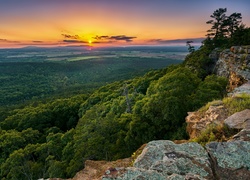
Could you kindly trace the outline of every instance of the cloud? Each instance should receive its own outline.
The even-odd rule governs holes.
[[[61,34],[64,38],[69,39],[80,39],[79,35],[75,35],[65,34]]]
[[[34,43],[43,43],[45,41],[39,41],[35,40],[37,41],[31,41]]]
[[[63,42],[68,43],[87,43],[89,42],[78,40],[63,40]]]
[[[98,35],[94,37],[94,39],[99,40],[104,40],[109,39],[109,36],[98,36]]]
[[[11,43],[20,43],[20,41],[14,41],[6,39],[0,39],[0,42]]]
[[[164,44],[171,44],[178,43],[176,44],[185,43],[188,41],[193,41],[193,43],[200,43],[206,38],[188,38],[184,39],[176,39],[172,40],[158,39],[151,39],[147,41],[151,43]]]
[[[112,36],[108,36],[104,35],[106,36],[95,36],[94,39],[99,40],[109,40],[113,41],[111,40],[116,41],[121,41],[132,42],[133,40],[134,39],[138,37],[135,37],[123,35]]]

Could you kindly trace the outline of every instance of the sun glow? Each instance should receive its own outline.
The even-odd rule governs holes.
[[[92,43],[92,41],[90,40],[88,40],[89,45],[93,44]]]

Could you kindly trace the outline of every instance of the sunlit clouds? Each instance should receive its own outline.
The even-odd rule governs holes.
[[[124,1],[102,0],[73,0],[69,1],[65,0],[45,0],[41,1],[27,0],[1,0],[0,11],[0,48],[5,47],[20,47],[28,45],[43,46],[66,46],[71,45],[90,46],[108,46],[147,45],[164,45],[176,43],[185,45],[185,39],[200,40],[205,37],[206,31],[210,27],[205,23],[216,8],[227,7],[229,12],[238,12],[242,13],[244,23],[248,26],[250,25],[250,13],[247,9],[250,5],[250,1],[247,0],[237,1],[218,0],[204,1],[189,0],[191,1],[173,0],[166,1],[158,0],[148,0],[138,1],[130,0]]]

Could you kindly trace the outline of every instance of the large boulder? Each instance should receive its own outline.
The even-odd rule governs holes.
[[[234,129],[240,129],[238,130],[245,129],[250,129],[250,109],[246,109],[240,112],[238,112],[230,116],[224,120],[224,124],[228,126],[229,128]]]
[[[106,180],[114,178],[122,180],[129,179],[165,179],[213,179],[213,175],[212,171],[210,167],[210,162],[207,153],[204,148],[200,145],[196,143],[190,143],[176,144],[171,141],[163,140],[157,141],[152,141],[147,144],[140,156],[139,155],[134,164],[134,167],[122,169],[115,173],[117,175],[109,177],[111,176],[108,174],[103,175],[103,180]]]
[[[231,142],[213,142],[206,145],[206,148],[211,158],[212,166],[215,177],[215,179],[226,180],[234,180],[238,179],[245,180],[249,180],[250,174],[250,142],[244,141],[235,141]]]
[[[153,141],[149,142],[134,163],[134,167],[120,168],[109,168],[102,177],[102,180],[129,180],[133,179],[138,180],[142,179],[169,180],[198,180],[205,179],[212,180],[216,179],[223,180],[234,180],[239,179],[244,180],[248,180],[250,176],[250,142],[246,141],[220,142],[212,142],[207,144],[205,148],[196,143],[191,143],[175,144],[171,141],[163,140]]]

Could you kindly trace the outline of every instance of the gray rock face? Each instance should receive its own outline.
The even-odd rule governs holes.
[[[132,179],[139,180],[149,179],[156,180],[166,180],[166,178],[161,174],[156,171],[150,170],[141,169],[130,167],[127,168],[123,169],[119,169],[117,172],[117,176],[116,174],[114,178],[114,175],[104,175],[102,179],[103,180],[110,180],[115,178],[117,180],[134,180]]]
[[[163,140],[159,141],[153,141],[149,143],[144,149],[142,153],[136,160],[133,167],[149,170],[154,170],[160,172],[166,177],[166,176],[174,174],[185,175],[189,174],[198,175],[201,177],[207,178],[212,177],[212,172],[210,168],[210,163],[206,152],[199,144],[195,143],[191,143],[175,144],[171,141],[166,141]]]
[[[250,94],[250,82],[248,82],[244,84],[239,87],[235,88],[232,92],[227,95],[231,96],[236,96],[240,94]]]
[[[234,46],[229,50],[227,49],[222,51],[219,56],[215,65],[214,69],[214,73],[220,76],[223,76],[228,78],[230,83],[230,90],[232,90],[236,87],[238,87],[245,83],[246,81],[250,80],[250,46]],[[213,57],[212,55],[211,60],[214,61]]]
[[[190,143],[176,144],[171,141],[163,140],[157,141],[152,141],[147,144],[140,156],[135,160],[134,167],[126,168],[115,173],[115,176],[111,176],[107,174],[103,175],[103,180],[108,180],[114,178],[121,180],[140,179],[144,179],[167,180],[165,179],[173,180],[198,179],[196,180],[205,179],[213,179],[213,175],[212,170],[210,167],[210,162],[207,153],[204,148],[197,143]]]
[[[209,143],[205,148],[196,143],[191,143],[175,144],[171,141],[163,140],[149,142],[139,157],[135,160],[134,167],[122,168],[113,168],[108,170],[102,178],[102,180],[179,180],[200,180],[204,179],[213,180],[219,179],[220,180],[248,180],[250,176],[250,142],[246,141],[216,142]]]
[[[224,120],[224,124],[226,124],[229,128],[234,129],[250,129],[250,109],[246,109],[240,112],[238,112],[232,115],[226,119]]]
[[[250,69],[249,58],[249,54],[236,54],[227,50],[225,50],[221,52],[218,60],[216,63],[215,69],[215,73],[220,76],[223,76],[229,78],[229,76],[231,72],[235,72],[238,76],[242,76],[243,78],[247,80],[250,79],[250,74],[249,67]]]
[[[207,150],[211,158],[213,166],[213,170],[215,174],[215,179],[230,180],[234,180],[238,179],[245,180],[249,180],[250,174],[250,142],[244,141],[236,141],[232,142],[215,142],[209,143],[206,147]]]

